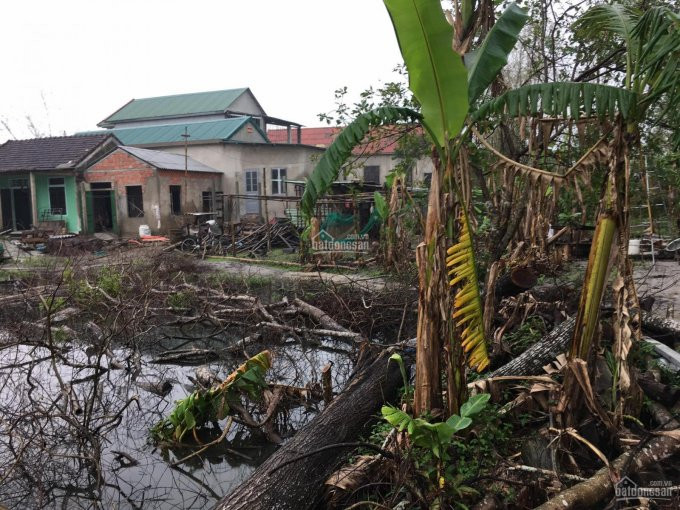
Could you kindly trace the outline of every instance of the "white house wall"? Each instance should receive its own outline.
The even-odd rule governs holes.
[[[324,149],[302,145],[290,144],[271,144],[212,143],[208,144],[192,144],[188,146],[188,155],[198,161],[223,172],[222,190],[227,194],[245,194],[245,170],[258,170],[258,181],[260,185],[260,194],[264,193],[262,182],[262,169],[265,169],[267,195],[272,195],[271,168],[286,168],[287,180],[302,181],[310,175],[323,153]],[[374,165],[380,166],[380,182],[384,183],[386,177],[399,162],[390,155],[375,155],[368,158],[363,158],[354,161],[354,169],[349,178],[363,179],[363,166]],[[432,172],[432,163],[430,158],[423,158],[416,163],[413,175],[413,183],[420,186],[425,180],[425,175]],[[283,215],[285,207],[294,207],[292,202],[287,204],[283,201],[269,201],[267,206],[270,217]],[[154,148],[177,154],[184,154],[184,146],[154,147]],[[288,184],[286,196],[295,197],[295,186]],[[241,199],[238,205],[238,211],[241,215],[245,213],[245,201]],[[254,133],[239,133],[239,136],[250,136]],[[264,217],[264,206],[260,205],[260,212]]]
[[[192,145],[188,146],[188,155],[198,161],[223,172],[223,184],[222,188],[225,194],[245,194],[245,170],[258,170],[258,180],[260,184],[260,194],[264,194],[264,187],[262,183],[262,169],[265,173],[267,195],[271,195],[272,188],[271,177],[271,168],[286,168],[287,180],[302,180],[311,173],[324,150],[301,145],[271,144],[254,145],[236,144],[216,144]],[[283,215],[287,204],[281,201],[270,201],[267,206],[270,217]],[[184,147],[158,147],[158,149],[177,154],[184,154]],[[295,190],[293,185],[287,185],[286,196],[295,197]],[[238,210],[242,215],[245,211],[245,205],[244,200],[240,200]],[[264,215],[264,206],[261,206],[261,214]]]
[[[383,184],[388,174],[393,171],[400,161],[394,158],[392,154],[380,154],[367,157],[362,157],[351,160],[351,169],[348,178],[363,179],[364,175],[363,170],[365,166],[379,166],[380,170],[379,175],[380,183]],[[433,166],[431,158],[425,157],[417,161],[413,171],[413,185],[422,184],[425,180],[425,175],[432,172]]]
[[[250,91],[246,91],[240,96],[229,106],[229,110],[232,111],[257,116],[262,116],[266,114],[260,106]]]

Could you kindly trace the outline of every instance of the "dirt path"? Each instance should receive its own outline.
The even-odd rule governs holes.
[[[636,260],[634,272],[639,298],[653,296],[655,300],[653,310],[657,314],[663,317],[680,318],[680,263],[670,260],[657,261],[652,267],[650,262],[642,263]]]
[[[353,285],[369,291],[381,291],[389,285],[384,278],[377,276],[364,275],[358,272],[351,274],[340,274],[318,271],[314,272],[292,271],[287,269],[258,264],[250,264],[241,262],[224,260],[206,260],[199,264],[206,268],[215,269],[239,275],[244,277],[257,276],[269,278],[300,280],[319,280],[324,283],[338,285]]]

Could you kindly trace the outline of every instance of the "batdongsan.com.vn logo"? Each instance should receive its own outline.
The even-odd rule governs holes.
[[[642,487],[626,476],[625,476],[615,484],[615,496],[617,500],[624,500],[644,498],[649,499],[671,499],[673,490],[671,482],[666,480],[656,480],[650,481],[648,486]]]
[[[351,234],[346,236],[341,239],[337,239],[322,228],[317,234],[311,237],[311,246],[313,252],[338,252],[365,253],[369,251],[370,247],[370,242],[367,234]]]

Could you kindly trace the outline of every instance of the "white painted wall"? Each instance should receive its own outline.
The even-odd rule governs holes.
[[[271,144],[207,143],[188,145],[188,155],[200,162],[223,172],[222,189],[225,194],[245,194],[245,170],[257,169],[261,195],[265,192],[262,183],[262,169],[265,173],[267,196],[272,194],[272,168],[286,168],[287,179],[303,181],[313,170],[325,149],[302,145],[290,144]],[[353,169],[348,178],[361,180],[363,176],[363,167],[369,165],[378,165],[380,169],[380,179],[383,184],[386,176],[399,163],[390,155],[376,155],[353,161]],[[432,172],[432,162],[428,157],[417,162],[413,176],[414,185],[422,185],[426,173]],[[283,216],[285,207],[294,207],[293,202],[270,201],[268,205],[269,216]],[[183,155],[184,147],[180,145],[163,147],[157,145],[155,149]],[[289,184],[286,191],[288,196],[295,196],[295,188],[293,184]],[[245,203],[242,199],[238,205],[239,214],[245,214]],[[254,133],[239,134],[239,136],[247,135],[254,139],[257,130],[253,129]],[[263,205],[260,213],[264,215]]]
[[[248,89],[229,106],[230,111],[238,112],[256,116],[261,116],[266,115],[265,111],[260,107],[253,94]]]

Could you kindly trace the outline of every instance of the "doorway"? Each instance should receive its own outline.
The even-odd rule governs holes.
[[[111,195],[112,191],[97,190],[92,192],[93,196],[94,230],[94,232],[104,232],[113,230],[113,217]]]
[[[104,182],[90,184],[91,190],[86,193],[87,207],[88,232],[92,233],[103,232],[115,232],[117,229],[115,203],[115,193],[111,188],[111,183]]]
[[[245,214],[260,214],[260,204],[257,198],[259,194],[259,189],[258,170],[254,169],[245,170],[245,194],[254,198],[245,198]]]
[[[11,183],[12,188],[7,188],[0,190],[0,200],[2,203],[2,214],[3,230],[12,229],[17,231],[30,229],[33,222],[32,217],[31,194],[27,179],[14,179]]]
[[[0,199],[2,218],[2,230],[13,229],[13,215],[12,198],[12,194],[10,189],[0,189]]]

